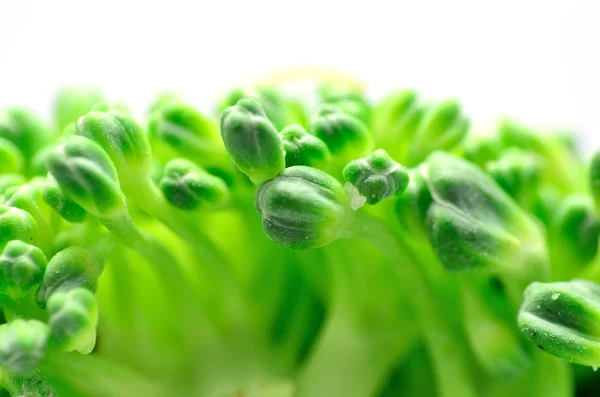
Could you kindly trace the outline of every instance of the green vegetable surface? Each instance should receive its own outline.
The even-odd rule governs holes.
[[[135,115],[94,88],[65,87],[56,96],[53,119],[45,122],[25,107],[0,109],[0,397],[381,397],[404,396],[481,397],[569,397],[600,389],[600,376],[593,371],[600,365],[600,153],[586,161],[562,135],[534,129],[511,120],[502,120],[494,132],[471,134],[468,110],[452,99],[430,100],[411,90],[400,90],[373,102],[356,85],[339,81],[315,81],[313,94],[291,96],[285,83],[230,90],[217,101],[215,114],[204,113],[175,94],[158,95],[144,116]]]

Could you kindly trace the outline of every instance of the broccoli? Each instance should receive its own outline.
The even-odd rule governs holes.
[[[0,395],[43,397],[155,397],[178,396],[228,397],[382,397],[404,395],[457,397],[500,396],[568,397],[600,380],[572,365],[600,367],[600,213],[600,151],[586,165],[564,134],[542,132],[511,120],[501,120],[496,130],[472,134],[468,112],[455,100],[430,101],[411,89],[397,91],[376,102],[355,84],[340,78],[314,80],[315,95],[292,96],[283,82],[232,89],[216,102],[216,114],[204,113],[176,94],[162,93],[153,100],[146,115],[140,118],[93,87],[67,87],[57,92],[53,119],[45,122],[26,108],[0,109]]]

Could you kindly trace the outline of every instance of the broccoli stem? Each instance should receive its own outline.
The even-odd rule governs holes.
[[[188,213],[177,210],[170,205],[149,179],[131,186],[126,192],[127,197],[145,212],[154,217],[186,241],[195,253],[198,259],[197,264],[206,266],[201,269],[204,275],[216,280],[214,294],[221,295],[214,298],[225,306],[223,312],[229,323],[237,323],[240,319],[240,313],[244,313],[244,306],[241,292],[237,284],[228,260],[198,226],[198,222],[191,219]]]
[[[183,323],[180,331],[186,333],[186,339],[192,346],[196,344],[198,340],[213,339],[214,328],[195,304],[196,300],[189,288],[189,284],[179,268],[176,260],[166,248],[156,241],[142,234],[135,226],[130,217],[127,215],[114,218],[105,218],[101,219],[102,224],[112,233],[120,243],[131,248],[136,251],[151,263],[165,285],[165,290],[175,303],[172,307],[174,317]],[[191,327],[195,320],[197,327]]]
[[[417,318],[434,366],[434,370],[437,375],[439,392],[442,397],[465,397],[477,395],[473,382],[470,378],[470,373],[464,351],[459,348],[462,342],[456,332],[443,316],[444,312],[431,288],[424,273],[424,265],[420,263],[419,257],[414,254],[402,240],[396,238],[380,221],[365,213],[357,212],[356,224],[353,237],[363,239],[378,247],[390,262],[395,265],[406,286],[412,289]]]
[[[332,307],[323,333],[319,338],[313,354],[310,358],[299,378],[296,397],[311,397],[315,396],[332,397],[360,397],[374,395],[395,363],[413,347],[418,337],[418,328],[409,326],[409,320],[404,318],[376,320],[369,317],[358,300],[355,288],[357,282],[351,279],[348,268],[354,265],[345,253],[348,247],[328,247],[330,266],[332,270],[335,294],[332,298]],[[370,266],[361,262],[358,266]]]

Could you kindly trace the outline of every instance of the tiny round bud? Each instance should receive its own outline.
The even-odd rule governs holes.
[[[574,195],[568,197],[556,208],[548,231],[549,245],[553,256],[552,260],[567,266],[573,265],[580,267],[584,266],[591,262],[597,255],[600,235],[600,222],[596,215],[593,201],[586,195]]]
[[[486,170],[503,189],[510,195],[519,202],[523,202],[526,196],[532,196],[538,187],[541,178],[542,166],[541,159],[532,153],[515,148],[503,152],[498,160],[486,163]]]
[[[294,166],[284,170],[274,179],[264,183],[256,194],[255,201],[257,209],[262,218],[262,223],[266,234],[274,241],[283,246],[294,249],[303,249],[326,245],[344,236],[348,229],[352,216],[348,195],[343,187],[335,178],[320,170],[303,166]]]
[[[280,133],[285,153],[285,159],[286,167],[301,165],[316,167],[326,164],[330,161],[331,157],[327,145],[317,137],[307,133],[302,126],[296,124],[285,127]]]
[[[47,263],[46,257],[40,249],[35,246],[28,244],[18,240],[13,240],[8,243],[2,252],[0,259],[0,292],[16,299],[26,295],[32,288],[37,286],[41,283]]]
[[[214,162],[214,158],[220,144],[220,140],[215,123],[192,107],[175,100],[165,101],[151,114],[148,126],[149,136],[165,143],[178,152],[203,164]]]
[[[76,122],[82,116],[89,112],[95,104],[103,101],[104,97],[101,91],[95,88],[89,87],[63,87],[57,94],[55,101],[55,105],[54,109],[56,122],[59,130],[62,131],[69,123]]]
[[[80,118],[77,122],[75,129],[75,134],[85,137],[95,142],[104,149],[112,161],[121,179],[128,183],[137,181],[140,177],[149,177],[152,162],[151,149],[148,139],[145,133],[132,117],[104,103],[100,103],[95,105],[91,112]]]
[[[192,162],[184,159],[174,159],[167,164],[160,182],[159,186],[164,196],[170,203],[179,208],[189,210],[199,208],[203,203],[217,206],[222,205],[228,200],[229,194],[228,188],[223,180],[210,174]]]
[[[89,251],[81,247],[75,246],[71,246],[55,254],[49,261],[45,271],[43,281],[37,293],[37,301],[39,306],[43,308],[48,298],[58,291],[67,291],[80,287],[95,291],[97,284],[97,280],[101,273],[103,266],[92,255]]]
[[[55,179],[49,174],[47,180],[44,185],[42,193],[45,203],[52,208],[68,222],[77,223],[83,222],[87,216],[87,211],[65,195]]]
[[[41,189],[34,180],[30,180],[30,182],[22,185],[9,188],[5,191],[4,196],[5,203],[10,206],[22,209],[32,215],[40,227],[46,222],[44,210],[42,208],[44,205],[41,193]]]
[[[326,144],[337,162],[345,164],[353,159],[361,157],[369,153],[373,144],[371,135],[367,127],[362,121],[332,105],[326,104],[321,107],[313,124],[314,134]]]
[[[17,146],[7,139],[0,137],[0,174],[17,173],[22,173],[24,165],[24,161],[23,156]]]
[[[355,90],[351,89],[347,87],[334,84],[327,84],[320,87],[319,91],[324,103],[330,104],[368,124],[371,114],[371,109],[365,97]]]
[[[227,107],[234,106],[241,100],[251,98],[260,102],[267,117],[277,130],[280,130],[289,124],[294,122],[294,116],[297,110],[278,90],[272,87],[259,87],[249,90],[235,89],[231,90],[221,101],[219,107],[219,112],[223,113]]]
[[[486,164],[491,161],[498,159],[502,150],[502,144],[496,136],[469,136],[465,142],[463,148],[465,158],[473,163],[477,164],[480,168],[485,169]]]
[[[408,156],[408,165],[410,166],[418,164],[426,158],[430,153],[440,150],[448,151],[452,149],[464,139],[469,129],[469,122],[467,118],[463,116],[458,102],[451,100],[446,100],[425,110],[423,117],[415,134],[410,144]]]
[[[49,316],[50,337],[52,342],[56,344],[62,351],[77,351],[83,354],[88,354],[93,350],[96,340],[96,328],[98,321],[98,310],[95,297],[92,292],[84,288],[78,288],[67,291],[61,292],[56,292],[50,296],[47,302],[47,309]]]
[[[27,212],[21,209],[2,204],[0,207],[0,249],[4,248],[6,244],[13,240],[19,240],[30,244],[34,244],[37,242],[38,234],[38,227],[33,217]]]
[[[229,107],[221,114],[221,133],[226,149],[239,169],[247,175],[256,185],[274,177],[285,168],[285,161],[282,143],[273,124],[269,121],[261,104],[257,99],[246,98],[241,100],[234,106]]]
[[[9,323],[0,325],[0,365],[9,369],[21,375],[28,375],[34,372],[40,361],[44,356],[49,335],[49,330],[47,325],[37,320],[29,320],[15,319]]]
[[[344,168],[343,173],[345,179],[355,187],[362,196],[366,198],[367,203],[372,205],[377,203],[387,197],[401,195],[409,184],[409,178],[407,170],[389,156],[386,151],[382,149],[378,149],[367,157],[352,161]]]
[[[371,120],[371,124],[377,143],[386,147],[394,158],[404,158],[403,154],[409,142],[406,138],[406,121],[414,118],[413,115],[421,112],[416,112],[418,107],[417,102],[417,93],[413,90],[404,90],[393,94],[383,100],[374,110]],[[412,133],[408,134],[412,139]]]
[[[63,192],[88,212],[98,217],[118,215],[126,211],[125,199],[120,189],[118,177],[115,167],[107,153],[96,143],[88,139],[77,136],[71,136],[66,139],[63,144],[58,146],[48,155],[48,168],[52,176],[58,183]]]

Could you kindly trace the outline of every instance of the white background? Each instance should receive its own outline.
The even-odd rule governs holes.
[[[156,92],[166,88],[175,89],[207,110],[212,99],[226,89],[282,67],[302,65],[326,65],[354,74],[366,82],[373,96],[396,88],[412,86],[432,98],[453,96],[460,99],[477,126],[487,128],[499,115],[509,115],[534,125],[568,128],[579,132],[585,140],[588,151],[600,145],[600,6],[599,1],[376,1],[325,1],[305,0],[292,2],[256,0],[238,1],[132,1],[0,0],[0,104],[28,104],[44,115],[49,115],[52,94],[60,84],[91,83],[102,86],[112,99],[127,101],[135,110],[142,110]]]

